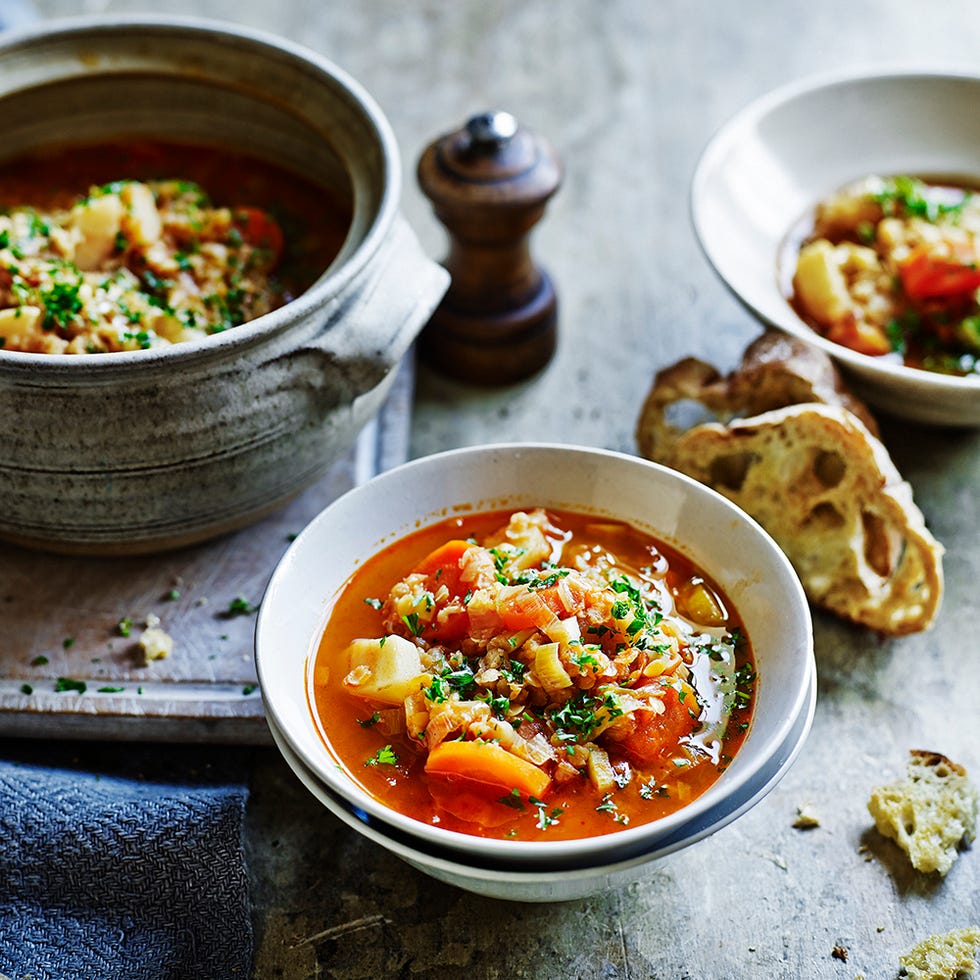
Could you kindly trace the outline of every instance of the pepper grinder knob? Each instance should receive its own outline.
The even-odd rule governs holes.
[[[450,249],[443,263],[452,276],[449,290],[419,339],[419,356],[435,368],[461,381],[488,385],[509,383],[528,377],[543,368],[553,355],[557,340],[557,299],[549,275],[532,261],[528,237],[561,182],[561,166],[551,145],[521,126],[510,113],[497,111],[472,116],[461,129],[438,138],[423,152],[418,165],[418,181],[449,235]]]

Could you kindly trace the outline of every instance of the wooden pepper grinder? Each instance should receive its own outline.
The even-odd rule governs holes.
[[[448,293],[419,338],[418,351],[423,360],[459,381],[489,385],[511,383],[536,373],[550,360],[557,342],[557,301],[551,278],[531,260],[528,237],[561,182],[561,166],[551,146],[518,124],[515,118],[507,112],[487,112],[473,117],[459,130],[440,137],[425,150],[418,164],[418,182],[450,236],[450,251],[443,263],[452,276]]]

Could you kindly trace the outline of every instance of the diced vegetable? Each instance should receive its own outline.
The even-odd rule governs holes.
[[[957,250],[957,254],[948,258],[932,254],[924,247],[920,246],[912,251],[908,258],[898,266],[903,288],[911,300],[920,301],[939,298],[966,297],[980,288],[980,267],[977,255],[971,250]]]
[[[257,207],[236,207],[233,211],[233,223],[243,240],[251,245],[268,253],[268,260],[260,264],[267,268],[271,268],[278,264],[282,254],[284,245],[283,233],[278,223],[265,211]]]
[[[661,714],[646,712],[638,715],[634,731],[617,745],[634,765],[642,767],[651,765],[660,760],[666,752],[675,750],[679,740],[693,731],[699,711],[699,707],[693,689],[684,684],[679,691],[670,685],[665,689],[662,701],[665,711]]]
[[[514,789],[527,796],[541,797],[545,794],[550,783],[550,778],[543,770],[509,752],[492,742],[474,741],[444,741],[429,754],[425,767],[425,772],[431,776],[452,777],[485,784],[496,794],[507,793]]]
[[[357,696],[391,705],[398,705],[421,688],[424,675],[418,647],[410,641],[402,637],[392,635],[379,639],[355,639],[348,647],[345,653],[348,666],[348,673],[344,681],[345,687]]]

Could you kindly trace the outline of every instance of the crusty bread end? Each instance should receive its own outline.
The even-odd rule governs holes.
[[[899,636],[929,628],[939,611],[943,588],[942,547],[929,532],[908,485],[900,476],[882,443],[862,420],[829,363],[802,373],[799,363],[810,363],[793,345],[788,355],[794,364],[771,360],[780,345],[766,334],[743,359],[743,368],[724,379],[706,363],[689,358],[659,373],[638,421],[637,442],[642,455],[688,474],[726,496],[764,526],[791,560],[812,603],[882,633]],[[696,411],[699,417],[681,419],[684,412]],[[794,404],[793,398],[806,396],[813,400]],[[783,400],[782,408],[761,409]]]
[[[978,802],[977,791],[969,781],[964,768],[938,753],[913,750],[908,763],[906,777],[899,782],[875,788],[868,802],[868,808],[880,833],[892,839],[907,853],[912,864],[919,871],[945,875],[956,859],[959,845],[975,840]]]

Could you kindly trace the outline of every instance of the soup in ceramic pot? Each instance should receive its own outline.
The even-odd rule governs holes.
[[[233,328],[284,305],[311,285],[337,255],[350,224],[350,207],[329,191],[266,161],[221,149],[157,141],[141,140],[53,149],[0,164],[0,347],[11,352],[86,354],[154,348],[202,338]]]
[[[677,551],[626,524],[566,511],[539,510],[466,515],[420,530],[384,549],[355,572],[336,599],[314,661],[312,701],[322,735],[341,767],[367,792],[387,806],[422,822],[477,836],[527,840],[570,839],[606,834],[668,815],[702,794],[726,768],[745,736],[753,708],[755,672],[750,642],[737,612],[717,584]]]

